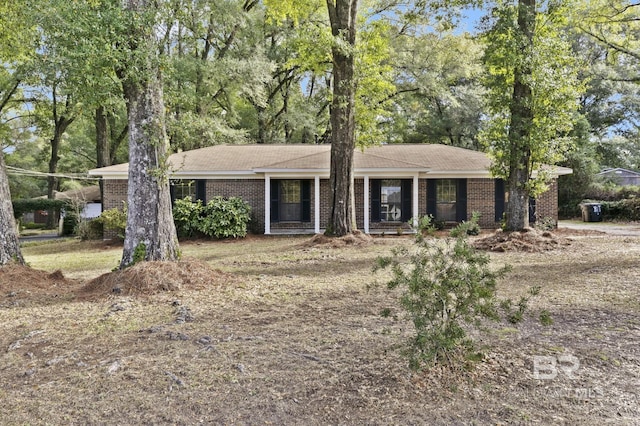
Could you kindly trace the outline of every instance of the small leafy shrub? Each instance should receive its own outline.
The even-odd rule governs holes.
[[[213,198],[204,206],[200,200],[193,202],[188,198],[181,200],[176,200],[173,211],[174,219],[178,235],[182,237],[190,237],[200,234],[221,239],[243,237],[247,235],[247,226],[250,220],[250,206],[241,199],[236,197],[226,198],[217,196]]]
[[[540,219],[535,223],[535,228],[540,230],[543,231],[551,231],[557,228],[557,223],[555,219],[551,217],[545,217]]]
[[[468,339],[463,325],[478,323],[483,317],[496,320],[500,318],[496,294],[497,280],[503,276],[510,268],[506,266],[497,270],[489,266],[489,256],[474,249],[469,243],[466,237],[466,233],[459,229],[457,238],[435,239],[425,239],[419,231],[416,237],[416,243],[412,250],[405,247],[394,248],[392,257],[380,257],[375,270],[390,268],[394,277],[386,284],[391,289],[403,289],[400,304],[414,324],[416,334],[411,340],[407,353],[412,368],[417,369],[427,363],[451,362],[459,356],[465,357],[469,355],[473,348],[472,340]]]
[[[134,248],[133,256],[133,260],[132,263],[127,266],[132,266],[140,262],[144,261],[147,255],[147,248],[145,244],[141,242]]]
[[[98,219],[94,219],[92,220],[81,220],[78,224],[75,232],[78,237],[83,241],[90,240],[99,240],[103,238],[103,230],[104,230],[102,222]]]
[[[476,236],[480,234],[480,228],[479,224],[480,214],[479,212],[473,212],[470,221],[464,221],[456,227],[450,231],[450,236],[456,238],[461,236],[466,235]]]
[[[198,200],[194,202],[188,197],[175,200],[173,208],[173,216],[176,227],[177,233],[179,237],[193,237],[198,230],[203,210],[202,200]]]
[[[227,199],[223,197],[218,196],[213,198],[204,206],[198,228],[203,234],[217,238],[234,238],[247,236],[247,224],[250,219],[250,208],[248,204],[238,197],[231,197]]]
[[[423,236],[433,236],[438,229],[435,223],[434,219],[432,215],[425,215],[417,219],[411,219],[409,222],[410,225],[415,231]]]
[[[71,211],[67,211],[63,219],[62,231],[62,235],[67,236],[75,234],[77,227],[79,223],[79,216],[75,212]]]
[[[104,230],[111,230],[116,232],[119,238],[124,239],[125,232],[126,228],[127,216],[127,207],[125,203],[122,210],[115,208],[103,211],[98,220],[102,223]]]
[[[374,271],[390,268],[393,277],[387,283],[388,289],[401,289],[400,305],[414,324],[415,334],[411,339],[406,352],[411,368],[418,369],[429,364],[443,363],[452,367],[460,363],[477,358],[478,354],[474,354],[474,343],[467,335],[465,327],[479,325],[483,319],[498,320],[503,318],[512,323],[519,323],[525,314],[530,297],[538,294],[539,288],[532,288],[527,296],[521,297],[517,304],[508,299],[500,301],[496,295],[496,282],[510,270],[509,265],[497,269],[490,266],[490,259],[488,255],[477,250],[468,242],[465,225],[459,225],[455,238],[435,239],[426,239],[423,232],[417,232],[414,248],[399,247],[392,250],[392,256],[378,258]],[[540,321],[547,326],[552,322],[549,313],[543,311],[540,315]],[[391,308],[385,308],[382,313],[386,317],[395,316]],[[426,227],[432,227],[430,219],[419,222]]]

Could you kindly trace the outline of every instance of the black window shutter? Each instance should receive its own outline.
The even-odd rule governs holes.
[[[301,220],[303,222],[311,222],[311,203],[310,180],[301,180],[301,199],[302,205],[301,211],[302,215]]]
[[[432,217],[437,219],[437,179],[427,179],[427,215],[431,215]]]
[[[271,222],[279,222],[279,181],[272,179],[270,182],[271,187],[270,190],[270,218]]]
[[[201,200],[203,204],[206,204],[207,200],[206,199],[206,180],[196,180],[196,191],[195,196],[196,200]]]
[[[169,190],[170,188],[170,193],[171,205],[173,206],[175,202],[175,191],[174,182],[172,181],[171,180]]]
[[[401,185],[402,207],[401,206],[402,212],[401,221],[405,222],[410,220],[412,216],[412,179],[403,179]]]
[[[532,224],[536,223],[537,218],[536,209],[536,199],[530,196],[529,201],[529,223]]]
[[[371,222],[381,222],[381,181],[376,179],[370,181],[371,201],[371,216],[370,218]]]
[[[495,198],[494,202],[495,204],[494,208],[495,212],[495,222],[502,222],[505,210],[505,183],[503,179],[495,179]]]
[[[456,204],[456,221],[458,222],[467,221],[467,179],[457,179]]]

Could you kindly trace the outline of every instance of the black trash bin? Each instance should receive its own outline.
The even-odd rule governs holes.
[[[581,203],[582,218],[584,222],[598,222],[602,221],[602,207],[600,203]]]

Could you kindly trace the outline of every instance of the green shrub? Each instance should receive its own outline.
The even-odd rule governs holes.
[[[490,257],[471,246],[467,238],[467,226],[461,224],[453,234],[458,236],[441,239],[426,239],[423,232],[417,232],[414,247],[400,247],[393,249],[392,256],[378,258],[375,270],[390,269],[393,277],[387,283],[388,289],[401,289],[400,305],[413,323],[415,331],[406,351],[412,368],[418,369],[429,364],[443,363],[452,367],[473,358],[474,343],[467,335],[466,328],[479,325],[483,319],[497,320],[504,319],[514,324],[522,320],[531,296],[539,294],[539,287],[532,288],[527,296],[522,296],[516,304],[509,299],[500,300],[496,295],[497,281],[509,271],[510,267],[495,268],[490,266]],[[540,321],[549,325],[552,321],[547,311],[540,314]],[[383,316],[395,316],[392,309],[387,308],[382,311]],[[421,220],[420,225],[432,227],[431,220]]]
[[[213,198],[204,206],[200,200],[193,202],[188,198],[174,201],[173,215],[178,235],[182,237],[190,237],[200,234],[211,237],[220,238],[234,238],[247,236],[247,226],[250,221],[250,206],[238,197],[225,198],[219,196]]]
[[[103,232],[104,230],[102,222],[98,219],[94,219],[92,220],[81,220],[78,224],[75,233],[81,240],[99,240],[103,238]]]
[[[540,219],[535,223],[535,228],[540,230],[543,231],[551,231],[557,228],[557,221],[552,217],[544,217]]]
[[[127,216],[127,207],[125,202],[122,210],[115,208],[103,211],[99,218],[96,220],[99,220],[103,226],[103,230],[109,230],[116,231],[118,237],[124,239],[125,232],[126,228]]]
[[[67,211],[63,219],[62,231],[62,235],[67,236],[75,234],[79,221],[79,217],[75,212],[71,211]]]
[[[480,213],[474,211],[470,220],[468,221],[464,221],[450,231],[450,236],[456,238],[465,235],[469,235],[476,236],[480,234],[480,227],[479,225]]]
[[[218,196],[211,199],[203,208],[198,226],[199,231],[208,236],[219,238],[234,238],[247,236],[247,224],[250,219],[250,208],[248,204],[238,197],[231,197],[227,199],[223,197]]]
[[[375,270],[390,268],[394,277],[386,285],[391,289],[402,289],[400,304],[412,321],[415,328],[415,335],[411,340],[407,353],[412,368],[417,369],[427,363],[450,362],[460,356],[466,357],[473,348],[472,340],[468,339],[463,325],[476,323],[483,318],[498,319],[500,315],[496,297],[496,281],[510,269],[506,266],[498,269],[491,268],[489,256],[476,250],[468,243],[466,231],[459,229],[456,233],[459,237],[442,239],[425,239],[421,232],[417,233],[415,246],[411,249],[404,247],[394,248],[392,257],[380,257]]]
[[[177,233],[179,237],[193,237],[198,230],[201,220],[201,215],[203,212],[203,206],[201,200],[194,202],[188,197],[175,200],[173,208],[173,216],[176,227]]]

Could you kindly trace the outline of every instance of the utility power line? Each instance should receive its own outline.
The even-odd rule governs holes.
[[[86,173],[71,173],[67,174],[55,173],[49,173],[29,170],[15,167],[11,166],[6,166],[7,172],[8,174],[16,176],[20,176],[42,178],[54,177],[59,178],[63,178],[75,180],[99,180],[102,178],[87,177]]]

